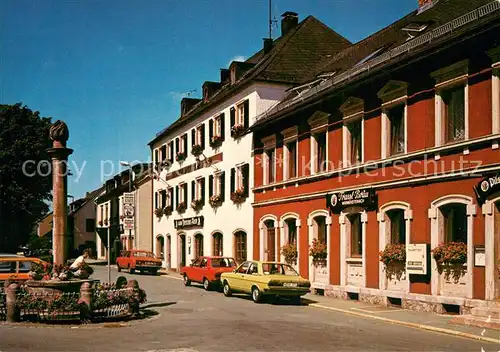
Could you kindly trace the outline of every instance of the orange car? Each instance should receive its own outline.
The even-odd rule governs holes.
[[[28,274],[30,271],[32,263],[43,263],[43,261],[38,258],[34,258],[26,257],[15,255],[0,255],[0,281],[1,285],[2,283],[9,279],[17,281],[24,281],[29,280]]]
[[[119,272],[123,269],[127,269],[132,274],[136,271],[145,272],[149,272],[155,275],[162,266],[162,261],[155,256],[152,252],[143,250],[130,250],[122,252],[116,261],[117,267]]]

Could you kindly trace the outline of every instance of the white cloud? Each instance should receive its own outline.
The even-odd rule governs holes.
[[[167,98],[171,99],[176,102],[180,102],[182,99],[183,98],[187,96],[187,92],[179,92],[171,91],[166,94]]]
[[[234,61],[238,61],[243,62],[245,61],[245,57],[243,56],[237,56],[233,57],[228,63],[227,66],[229,67],[230,64]]]

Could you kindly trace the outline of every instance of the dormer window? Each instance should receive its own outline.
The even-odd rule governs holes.
[[[204,102],[207,102],[209,98],[209,92],[208,87],[205,86],[203,90],[203,98]]]
[[[230,80],[231,84],[234,84],[236,81],[236,66],[233,66],[230,70]]]

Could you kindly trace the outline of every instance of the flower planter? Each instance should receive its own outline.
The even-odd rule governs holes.
[[[170,216],[172,214],[173,210],[171,206],[166,206],[168,207],[163,208],[163,214],[167,216]]]
[[[177,209],[178,212],[184,212],[187,208],[187,207],[185,202],[182,202],[178,204]]]
[[[323,268],[327,266],[327,260],[325,259],[318,259],[314,260],[313,258],[313,265],[316,267],[321,267]]]
[[[298,255],[297,248],[295,244],[288,244],[284,246],[283,246],[281,250],[281,253],[284,257],[285,261],[289,264],[294,265],[297,263],[297,259]]]
[[[155,215],[159,218],[161,218],[163,214],[163,209],[159,208],[158,208],[154,210]]]
[[[194,210],[198,210],[202,208],[203,204],[202,205],[202,200],[200,199],[196,199],[191,202],[191,206]]]
[[[203,151],[203,147],[200,145],[193,145],[191,150],[191,154],[194,156],[199,156]]]
[[[245,201],[246,197],[245,193],[243,189],[239,189],[234,192],[231,193],[231,200],[235,203],[242,203]]]
[[[210,145],[212,148],[216,148],[221,146],[223,141],[221,136],[214,136],[211,138]]]
[[[311,245],[309,249],[309,254],[312,258],[314,266],[326,266],[327,252],[327,248],[325,244],[320,242],[319,241],[318,239],[314,238]]]
[[[244,133],[245,132],[245,128],[243,124],[237,124],[233,126],[232,125],[231,132],[232,137],[236,139],[241,137]]]
[[[403,278],[406,271],[406,263],[404,262],[394,261],[390,263],[385,265],[385,271],[387,279],[392,280],[400,280]]]
[[[221,205],[223,202],[223,200],[221,196],[219,195],[212,195],[209,200],[209,204],[213,207],[217,207]]]
[[[176,161],[181,162],[185,160],[187,156],[187,153],[185,152],[181,152],[183,153],[177,153],[176,157]]]

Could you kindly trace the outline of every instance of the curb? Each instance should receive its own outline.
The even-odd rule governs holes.
[[[495,339],[467,333],[449,329],[434,327],[429,325],[407,322],[399,320],[390,319],[373,315],[356,312],[351,311],[338,308],[330,307],[319,304],[310,304],[307,306],[339,312],[346,314],[382,321],[388,323],[400,325],[418,329],[425,330],[456,336],[478,340],[497,344],[500,343],[500,339]]]

